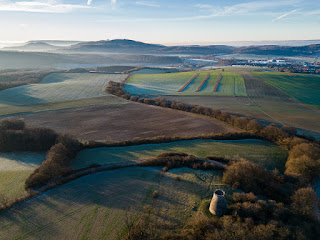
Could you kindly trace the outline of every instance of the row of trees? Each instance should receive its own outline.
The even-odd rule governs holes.
[[[194,168],[192,169],[213,170],[223,170],[224,168],[223,166],[213,163],[215,162],[204,160],[206,159],[200,159],[192,155],[189,155],[185,153],[167,152],[169,153],[164,153],[159,155],[159,156],[142,161],[139,165],[140,166],[160,166],[164,167],[162,171],[167,171],[171,169],[185,167]]]
[[[56,144],[51,147],[47,154],[46,159],[29,177],[26,181],[25,185],[26,189],[30,189],[43,186],[54,182],[62,177],[66,176],[73,172],[71,166],[72,161],[75,157],[82,147],[81,143],[67,135],[61,135],[56,139]]]

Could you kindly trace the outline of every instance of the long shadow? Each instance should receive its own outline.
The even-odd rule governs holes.
[[[7,153],[0,153],[0,158],[5,158],[5,159],[17,162],[22,165],[28,167],[32,167],[35,165],[36,165],[40,166],[41,164],[45,159],[46,153],[44,152],[11,152]]]
[[[33,231],[40,227],[42,230],[58,233],[62,231],[55,224],[57,219],[60,219],[66,216],[70,219],[79,219],[79,217],[68,216],[68,212],[76,211],[84,207],[97,205],[106,208],[126,211],[130,207],[141,208],[141,205],[148,203],[152,198],[149,189],[159,181],[160,175],[160,168],[139,167],[134,168],[120,169],[92,174],[78,179],[44,193],[0,213],[0,220],[2,224],[0,227],[0,231],[16,226],[20,228],[19,234],[21,235],[30,233],[32,237]],[[190,193],[190,189],[201,189],[205,187],[189,180],[183,180],[183,186],[189,186],[179,188],[179,192],[183,193]],[[184,204],[174,201],[169,198],[164,198],[161,200],[173,204]],[[146,196],[149,200],[144,201]],[[37,209],[41,209],[39,213]]]

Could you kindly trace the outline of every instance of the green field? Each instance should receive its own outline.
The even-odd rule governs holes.
[[[0,109],[4,107],[27,105],[51,103],[58,102],[83,99],[94,98],[109,95],[105,93],[105,87],[109,81],[123,81],[127,75],[123,74],[101,74],[79,73],[53,73],[43,79],[40,84],[33,84],[21,86],[1,91],[0,98]]]
[[[320,75],[304,74],[291,74],[275,72],[274,73],[260,72],[253,72],[252,74],[257,77],[261,79],[267,83],[279,89],[287,94],[292,97],[300,101],[320,108]]]
[[[38,153],[22,152],[17,153],[0,153],[0,203],[6,202],[14,199],[17,197],[22,196],[25,192],[24,188],[24,184],[26,180],[32,173],[45,159],[45,153]]]
[[[136,146],[122,147],[113,147],[90,149],[81,151],[73,162],[73,166],[75,169],[87,167],[93,164],[107,164],[129,162],[136,161],[156,156],[165,152],[183,152],[200,157],[215,156],[238,158],[242,157],[269,169],[277,168],[281,171],[283,171],[287,156],[287,152],[274,144],[266,141],[256,140],[235,140],[227,141],[205,140],[193,140],[189,141],[184,141],[160,144],[152,144]]]
[[[177,73],[155,74],[136,74],[130,77],[129,81],[125,86],[125,90],[134,95],[204,95],[212,95],[235,96],[247,96],[243,78],[237,74],[229,72],[222,72],[218,70],[216,71],[202,71],[197,78],[192,81],[183,91],[179,92],[177,91],[199,72],[183,72]],[[210,78],[205,84],[199,92],[194,92],[206,77],[208,72],[210,74]],[[218,78],[220,72],[222,75],[222,79],[218,88],[217,92],[213,92],[214,86]]]
[[[150,207],[152,216],[160,222],[171,224],[175,226],[183,223],[195,213],[203,199],[210,199],[214,190],[219,187],[224,190],[231,196],[230,188],[221,184],[221,172],[197,171],[183,168],[170,171],[160,178],[160,168],[141,168],[135,167],[98,173],[86,176],[37,196],[2,213],[0,217],[0,239],[116,239],[124,233],[126,216],[141,216],[146,206]],[[160,196],[156,199],[152,199],[153,190],[158,190]],[[179,176],[181,181],[175,180]]]

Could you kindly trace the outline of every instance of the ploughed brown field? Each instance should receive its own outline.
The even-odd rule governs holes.
[[[153,106],[133,102],[129,102],[124,104],[100,104],[89,106],[72,108],[61,110],[47,111],[30,114],[26,114],[15,116],[23,119],[29,126],[50,128],[60,133],[64,133],[71,134],[76,137],[83,140],[101,140],[116,141],[127,140],[135,138],[147,138],[161,136],[175,136],[179,137],[196,136],[204,134],[217,134],[227,132],[239,132],[240,130],[229,126],[219,121],[206,117],[180,111]]]

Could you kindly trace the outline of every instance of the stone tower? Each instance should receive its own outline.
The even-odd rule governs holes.
[[[222,216],[226,213],[227,209],[227,206],[225,196],[225,192],[219,189],[218,189],[214,192],[210,205],[209,210],[213,215]]]

